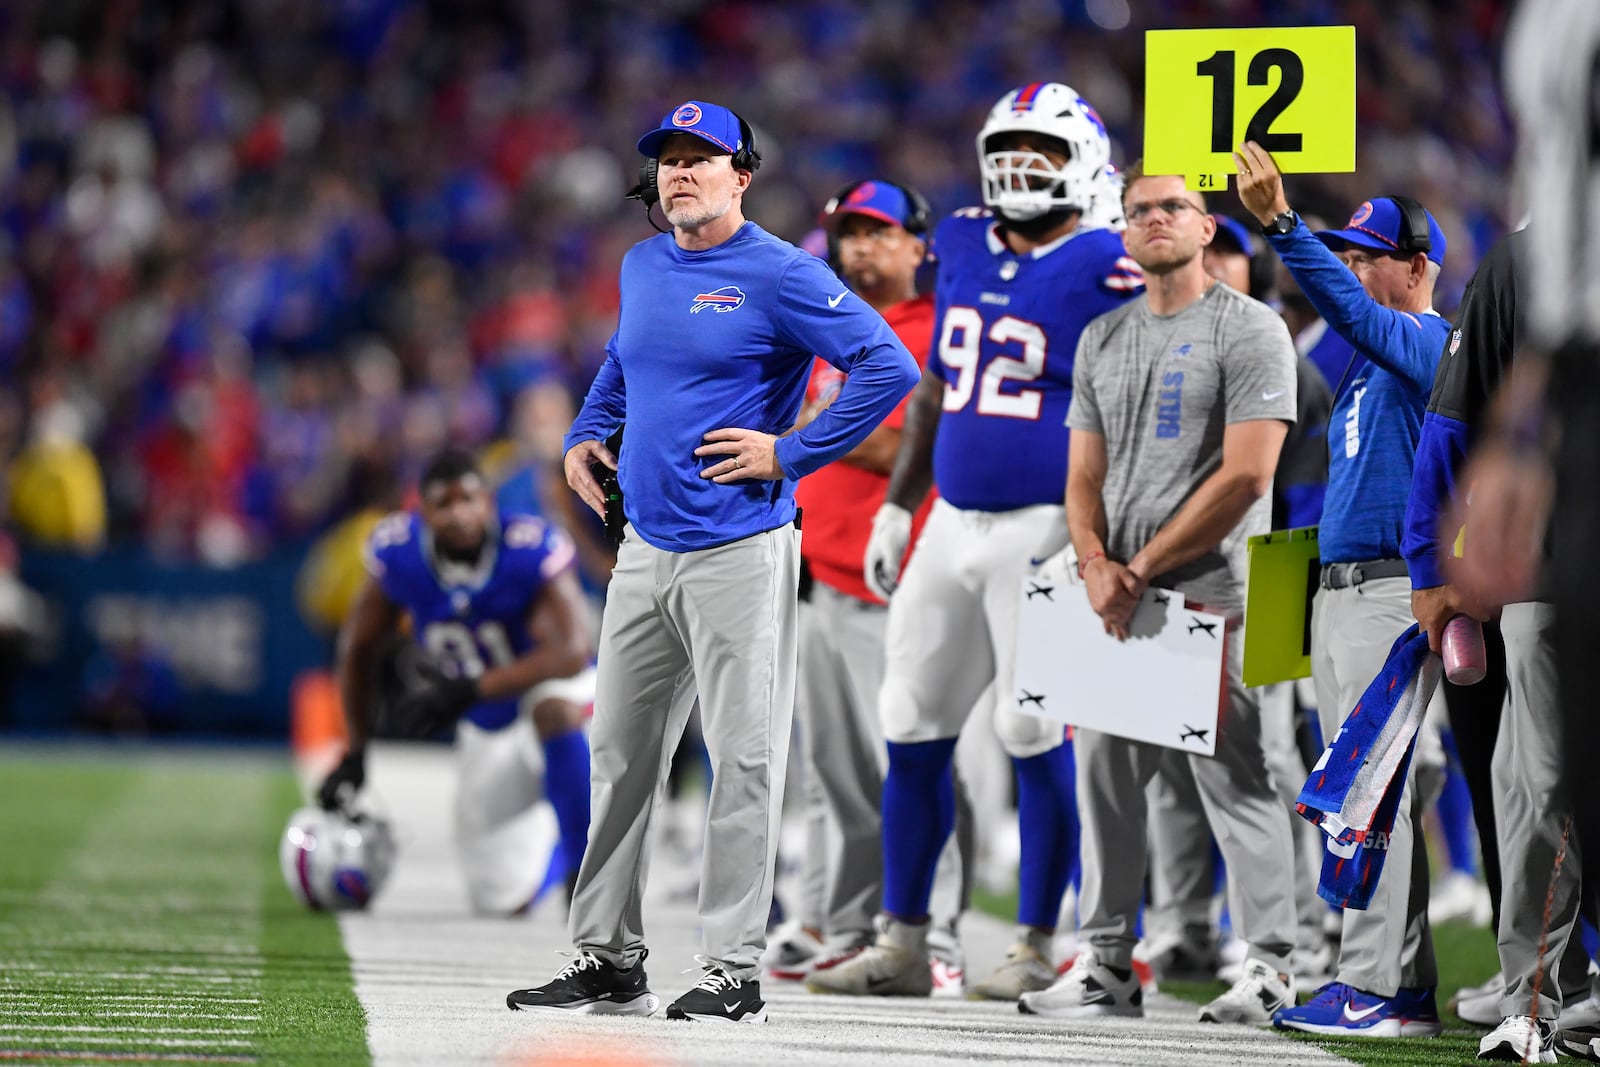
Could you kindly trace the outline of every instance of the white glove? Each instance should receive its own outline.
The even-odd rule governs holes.
[[[868,589],[887,602],[897,586],[902,563],[909,545],[912,522],[912,513],[897,504],[885,502],[875,514],[864,560],[864,579]]]

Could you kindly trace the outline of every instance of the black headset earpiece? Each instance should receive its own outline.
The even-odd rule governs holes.
[[[1401,210],[1401,226],[1398,243],[1398,249],[1402,254],[1411,255],[1420,252],[1425,253],[1431,250],[1431,235],[1426,211],[1416,199],[1402,195],[1392,195],[1388,198]]]
[[[917,190],[899,183],[883,181],[883,183],[900,190],[907,199],[910,209],[909,216],[902,227],[919,239],[925,239],[932,220],[932,212],[929,203]],[[879,179],[863,179],[848,184],[832,197],[825,206],[822,213],[825,218],[834,214],[860,186],[869,181],[882,181]]]
[[[660,202],[658,176],[659,160],[655,157],[646,157],[639,166],[637,184],[627,191],[625,198],[641,200],[648,210]],[[755,146],[753,132],[744,119],[735,113],[740,128],[741,147],[732,154],[731,161],[734,168],[752,171],[759,170],[762,158]]]

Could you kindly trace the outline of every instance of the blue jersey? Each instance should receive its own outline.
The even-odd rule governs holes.
[[[505,514],[478,564],[470,569],[441,562],[433,552],[430,534],[418,514],[397,512],[380,522],[368,540],[366,566],[387,597],[410,615],[417,642],[438,658],[453,663],[463,676],[475,677],[524,655],[534,646],[529,625],[533,607],[548,582],[575,562],[575,547],[566,533],[534,516]],[[516,720],[520,699],[514,696],[476,704],[465,716],[483,729],[498,730]]]
[[[785,525],[794,519],[793,491],[798,479],[849,452],[874,429],[921,379],[917,363],[879,313],[843,284],[821,260],[747,222],[729,239],[707,250],[684,250],[665,234],[635,245],[624,258],[620,278],[621,306],[617,331],[563,447],[605,438],[627,424],[618,475],[628,517],[639,537],[656,548],[677,552],[711,548]],[[785,478],[718,484],[700,475],[726,456],[696,457],[707,432],[733,426],[780,436],[773,447]],[[788,434],[799,414],[815,353],[847,373],[846,384],[832,405],[798,433]]]
[[[1028,254],[1016,255],[1003,243],[990,211],[966,208],[940,223],[932,242],[938,261],[935,335],[927,369],[946,382],[942,417],[934,444],[933,469],[938,492],[954,506],[968,510],[1003,511],[1064,500],[1069,434],[1065,421],[1071,400],[1074,357],[1081,331],[1089,321],[1123,304],[1142,289],[1142,271],[1127,255],[1118,232],[1084,228]]]
[[[1328,436],[1330,460],[1328,482],[1318,540],[1323,563],[1399,559],[1406,510],[1425,409],[1450,324],[1433,312],[1417,314],[1385,308],[1368,295],[1353,273],[1301,222],[1289,233],[1268,238],[1310,302],[1332,330],[1353,345],[1355,356],[1335,396]]]

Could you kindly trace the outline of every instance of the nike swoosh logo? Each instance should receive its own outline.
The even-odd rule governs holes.
[[[1351,1004],[1344,1005],[1343,1013],[1346,1020],[1352,1022],[1360,1022],[1383,1008],[1382,1002],[1359,1010],[1352,1010]]]
[[[1035,566],[1039,566],[1046,562],[1046,559],[1035,558],[1030,556],[1030,565]]]
[[[1287,390],[1280,390],[1273,392],[1268,392],[1264,391],[1261,398],[1265,401],[1269,401],[1284,395]]]
[[[837,296],[831,298],[827,301],[829,308],[837,308],[846,294],[845,292],[840,292]]]
[[[731,1004],[725,1002],[720,1005],[731,1014],[738,1010],[739,1006],[738,1001]]]

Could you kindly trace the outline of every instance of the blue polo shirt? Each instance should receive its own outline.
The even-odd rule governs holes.
[[[1324,564],[1400,558],[1408,496],[1426,406],[1450,324],[1434,312],[1414,314],[1384,307],[1367,294],[1355,276],[1302,222],[1292,232],[1268,238],[1308,299],[1331,329],[1355,347],[1355,358],[1336,397],[1328,430],[1329,474],[1318,542]]]
[[[646,543],[671,552],[711,548],[784,525],[794,519],[793,490],[799,478],[843,456],[863,440],[920,380],[919,366],[882,317],[833,274],[823,261],[747,222],[730,239],[708,250],[685,251],[666,233],[641,242],[628,252],[621,267],[619,323],[602,366],[564,443],[567,449],[584,440],[602,440],[626,423],[619,477],[629,521]],[[711,430],[735,426],[783,436],[795,425],[815,354],[847,373],[846,384],[833,404],[799,433],[780,438],[775,449],[785,478],[717,484],[699,473],[726,457],[696,457],[694,451]]]

